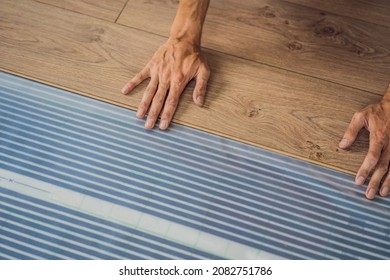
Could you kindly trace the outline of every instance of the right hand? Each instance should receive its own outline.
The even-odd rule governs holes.
[[[149,129],[153,128],[160,114],[161,118],[159,128],[163,130],[167,129],[172,119],[177,107],[180,96],[190,80],[195,79],[196,83],[193,93],[193,100],[197,106],[203,106],[206,91],[207,83],[210,73],[206,58],[201,52],[199,47],[184,40],[170,38],[167,42],[158,49],[144,69],[125,85],[122,90],[122,94],[128,94],[145,79],[150,78],[150,81],[144,93],[136,115],[139,118],[144,118],[147,114],[147,119],[145,124],[145,128]]]
[[[345,149],[350,147],[356,139],[360,130],[364,128],[368,130],[370,134],[368,152],[356,176],[355,181],[358,185],[363,185],[371,173],[371,177],[366,192],[366,197],[369,199],[374,199],[378,192],[383,197],[388,196],[390,189],[390,175],[389,171],[390,159],[390,84],[387,91],[381,102],[370,105],[356,113],[353,117],[339,145],[340,148]]]

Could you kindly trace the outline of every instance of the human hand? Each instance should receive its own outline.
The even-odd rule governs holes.
[[[365,194],[368,199],[374,199],[379,190],[380,196],[388,196],[390,189],[390,174],[389,170],[390,158],[390,85],[381,103],[373,104],[368,106],[362,110],[355,113],[339,145],[340,148],[345,149],[351,146],[356,139],[358,132],[364,127],[370,132],[369,143],[369,150],[360,168],[357,173],[355,180],[356,184],[363,185],[370,174],[372,174]]]
[[[169,39],[166,43],[159,48],[145,68],[139,73],[123,87],[122,93],[128,94],[145,79],[150,78],[150,81],[144,93],[136,115],[139,118],[144,118],[147,113],[147,119],[144,127],[151,130],[154,126],[161,112],[161,118],[159,128],[163,130],[167,129],[172,119],[177,107],[180,96],[190,80],[195,79],[196,83],[193,93],[193,100],[197,106],[203,106],[206,91],[207,83],[210,73],[206,58],[201,52],[199,46],[185,40],[175,39]]]

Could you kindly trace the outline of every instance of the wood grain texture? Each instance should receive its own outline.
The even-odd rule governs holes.
[[[295,4],[282,1],[270,0],[250,0],[246,1],[226,0],[215,0],[211,2],[205,24],[202,45],[208,48],[259,62],[330,81],[382,94],[383,89],[390,80],[390,28],[346,17],[340,16]],[[178,1],[164,0],[133,0],[128,4],[117,21],[122,24],[166,36],[175,13]]]
[[[70,10],[95,17],[107,20],[114,22],[118,17],[123,8],[126,4],[127,0],[74,0],[39,0],[37,1],[58,7]]]
[[[284,0],[284,1],[298,4],[313,8],[320,9],[324,11],[333,13],[354,18],[373,23],[390,27],[390,0],[325,0],[327,1],[319,0]]]
[[[353,113],[364,106],[380,99],[379,95],[339,85],[296,73],[245,60],[218,52],[206,50],[213,74],[210,80],[205,106],[201,109],[192,103],[193,82],[188,86],[183,95],[174,120],[189,125],[294,156],[354,173],[358,169],[367,149],[367,135],[363,134],[350,151],[338,151],[337,144]],[[0,68],[19,73],[91,96],[131,108],[137,107],[147,83],[143,83],[131,96],[123,96],[119,91],[124,83],[144,66],[157,48],[164,42],[165,38],[138,30],[28,0],[13,1],[3,0],[0,4],[1,15],[0,32]]]

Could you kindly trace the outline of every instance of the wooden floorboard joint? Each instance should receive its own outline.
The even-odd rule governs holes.
[[[123,6],[120,12],[116,18],[114,22],[117,23],[118,20],[122,13],[126,7],[129,1],[130,0],[126,0],[126,1]]]

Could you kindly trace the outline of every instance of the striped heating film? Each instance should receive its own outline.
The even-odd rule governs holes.
[[[363,189],[354,185],[352,176],[252,146],[177,124],[166,131],[144,129],[142,120],[136,119],[133,111],[2,72],[0,76],[0,259],[280,259],[390,259],[390,200],[378,197],[374,202],[364,199]]]

